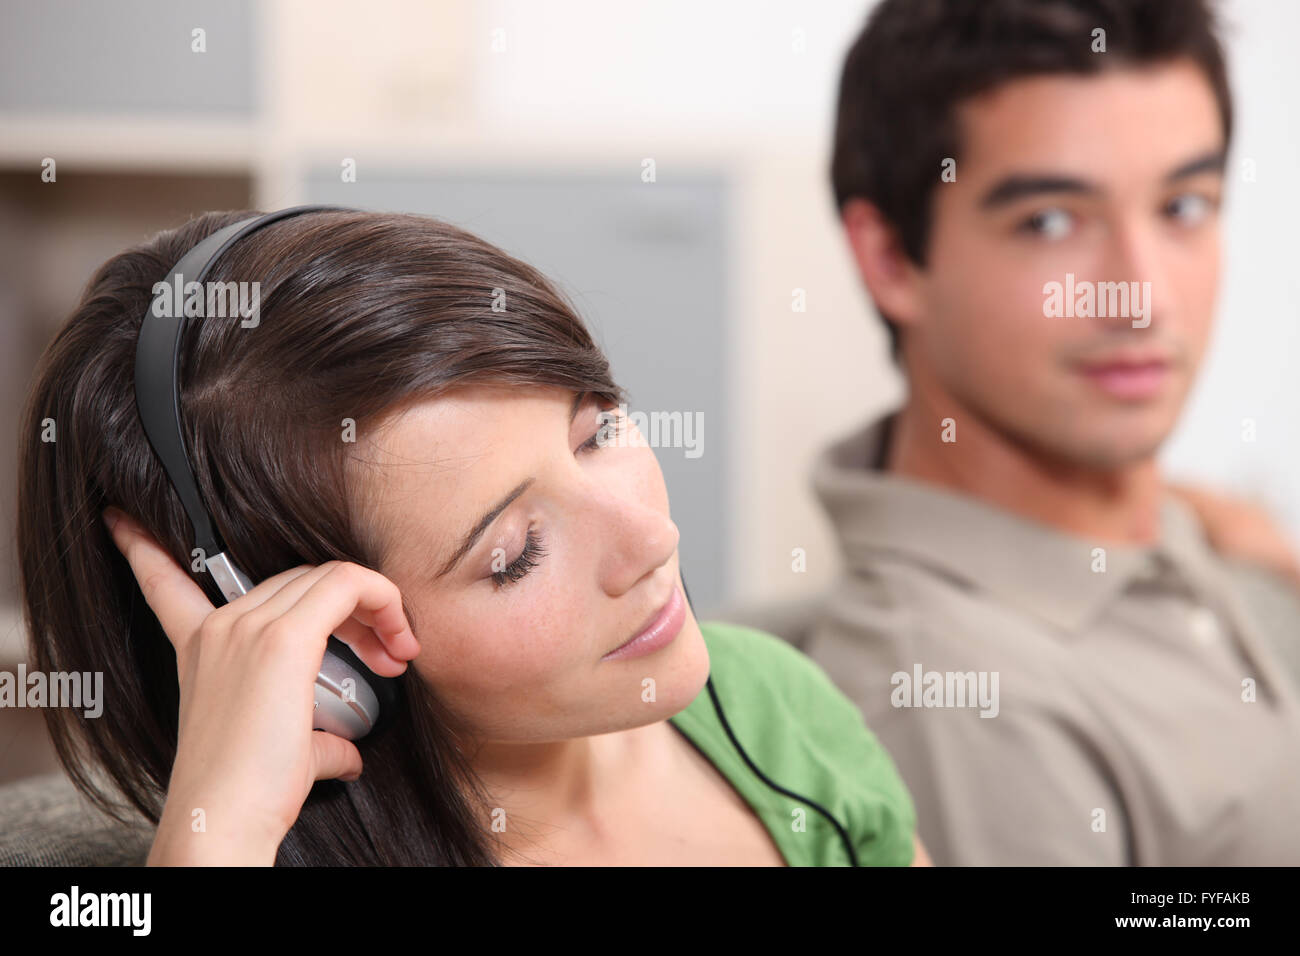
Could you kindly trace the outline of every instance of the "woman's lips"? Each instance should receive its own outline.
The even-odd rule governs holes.
[[[643,630],[632,638],[601,658],[602,661],[629,659],[647,655],[671,643],[682,629],[685,618],[685,604],[679,587],[675,584],[670,598]]]
[[[1165,360],[1156,359],[1151,361],[1097,363],[1079,366],[1078,370],[1101,390],[1115,397],[1126,399],[1145,399],[1156,395],[1163,387],[1168,378],[1171,366]]]

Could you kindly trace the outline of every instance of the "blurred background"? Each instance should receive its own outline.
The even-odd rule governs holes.
[[[18,415],[34,364],[100,262],[202,211],[322,202],[436,215],[482,236],[552,276],[577,305],[631,396],[630,409],[703,416],[702,454],[658,447],[681,537],[682,567],[702,617],[741,603],[809,597],[829,586],[840,565],[831,531],[808,487],[808,469],[819,448],[902,398],[881,329],[858,283],[834,213],[826,170],[840,60],[872,5],[871,0],[662,0],[653,4],[539,0],[121,0],[102,2],[0,0],[0,492],[6,548],[0,561],[0,669],[12,670],[25,653],[13,548],[15,462]],[[1232,0],[1223,7],[1237,121],[1225,210],[1225,265],[1217,330],[1208,365],[1163,459],[1172,477],[1214,485],[1266,503],[1300,544],[1300,445],[1291,440],[1300,417],[1300,306],[1293,225],[1300,210],[1299,62],[1290,46],[1300,31],[1300,4],[1278,0]],[[0,782],[56,768],[38,712],[0,709]],[[1244,417],[1258,424],[1255,443],[1239,440]],[[794,548],[807,552],[806,572],[791,571]],[[57,182],[41,181],[46,158],[57,162]]]

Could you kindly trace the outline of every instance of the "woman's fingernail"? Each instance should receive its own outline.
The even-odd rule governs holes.
[[[111,509],[106,509],[102,514],[102,518],[108,529],[111,533],[114,528],[120,519],[120,516]]]

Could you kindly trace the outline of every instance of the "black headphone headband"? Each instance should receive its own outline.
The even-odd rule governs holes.
[[[195,543],[208,557],[224,552],[224,546],[205,507],[192,471],[182,430],[180,403],[180,350],[187,319],[183,309],[158,309],[159,299],[192,282],[202,283],[221,254],[240,239],[272,223],[304,213],[345,208],[318,204],[291,207],[232,223],[207,236],[187,251],[165,277],[170,289],[155,296],[142,319],[138,336],[135,363],[135,391],[137,408],[148,439],[178,495],[194,529]]]

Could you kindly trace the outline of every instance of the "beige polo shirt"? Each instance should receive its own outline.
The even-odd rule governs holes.
[[[1193,511],[1171,496],[1163,504],[1161,541],[1151,548],[1109,546],[1062,532],[966,496],[879,470],[885,418],[827,448],[815,463],[813,482],[842,546],[846,567],[804,649],[861,709],[867,724],[889,751],[915,801],[919,836],[937,865],[1151,864],[1166,865],[1300,864],[1300,695],[1292,664],[1300,619],[1265,634],[1226,565],[1208,546]]]

